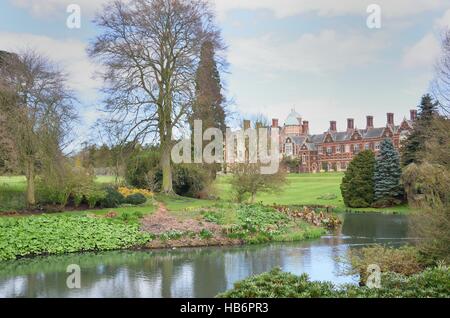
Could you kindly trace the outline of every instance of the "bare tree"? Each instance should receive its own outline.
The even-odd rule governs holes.
[[[433,94],[440,104],[440,106],[445,115],[450,115],[450,29],[444,33],[442,41],[442,50],[441,55],[436,65],[436,75],[432,85]]]
[[[142,142],[150,137],[158,137],[161,151],[161,166],[163,173],[163,192],[172,194],[171,150],[173,129],[182,126],[192,106],[195,96],[195,76],[202,44],[209,40],[216,48],[221,49],[220,35],[213,23],[213,15],[206,0],[132,0],[126,4],[120,1],[114,1],[105,6],[100,14],[96,17],[95,22],[102,30],[102,34],[95,39],[89,49],[90,56],[100,61],[106,67],[103,76],[106,86],[105,90],[109,97],[105,104],[112,120],[124,123],[124,128],[127,132],[125,138]]]
[[[31,50],[30,50],[18,55],[10,54],[4,57],[0,72],[3,82],[13,96],[8,103],[0,104],[0,111],[6,118],[6,125],[11,137],[18,156],[19,162],[25,171],[27,182],[27,202],[29,206],[35,205],[36,201],[35,194],[35,180],[37,164],[51,164],[53,169],[57,169],[58,165],[54,163],[62,157],[62,150],[67,144],[70,131],[76,117],[74,106],[75,99],[73,93],[66,85],[66,76],[53,64],[45,57]]]
[[[126,158],[131,155],[135,147],[135,142],[127,142],[124,135],[128,132],[124,128],[124,123],[109,119],[105,119],[101,118],[95,123],[94,128],[97,130],[99,139],[103,144],[108,146],[111,156],[111,157],[115,179],[115,183],[119,184],[121,175],[122,177],[125,164]]]
[[[0,171],[7,171],[15,168],[16,166],[17,158],[12,136],[11,131],[8,130],[8,118],[5,116],[7,115],[2,105],[6,105],[10,103],[14,100],[13,96],[8,88],[4,85],[0,78]]]

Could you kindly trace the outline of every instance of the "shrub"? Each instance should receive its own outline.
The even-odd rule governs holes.
[[[190,197],[198,197],[201,191],[205,189],[210,182],[209,173],[205,170],[199,165],[191,164],[180,164],[174,166],[173,173],[173,178],[174,182],[173,186],[174,190],[178,195]]]
[[[67,187],[50,181],[46,179],[37,178],[36,187],[37,197],[37,201],[41,204],[55,205],[59,205],[62,207],[66,206],[70,195],[70,189]]]
[[[162,183],[162,171],[159,164],[160,158],[159,150],[151,149],[140,152],[131,158],[127,163],[126,178],[127,183],[134,187],[141,189],[148,189],[152,191],[160,191]],[[211,181],[210,172],[201,165],[189,164],[172,164],[173,188],[176,194],[189,197],[199,197],[204,189],[208,186]]]
[[[408,276],[422,271],[424,267],[419,251],[415,247],[409,246],[405,246],[398,248],[387,247],[376,245],[378,246],[366,247],[359,249],[351,249],[348,253],[348,257],[351,267],[349,274],[359,274],[361,283],[367,282],[367,269],[370,264],[377,264],[380,268],[382,272],[392,272]]]
[[[99,189],[93,188],[94,189],[90,189],[85,195],[87,201],[89,206],[89,208],[93,209],[94,208],[98,205],[100,205],[107,196],[107,192]]]
[[[26,201],[25,194],[23,191],[15,189],[6,185],[0,185],[0,210],[9,211],[18,210],[26,208]]]
[[[127,160],[125,178],[127,183],[137,188],[148,189],[155,191],[159,191],[160,187],[160,183],[158,184],[157,180],[162,180],[162,172],[159,167],[160,159],[160,155],[159,151],[155,147],[150,149],[144,150],[137,153],[132,156]]]
[[[450,287],[450,268],[445,266],[441,266],[434,268],[429,268],[417,274],[410,276],[405,276],[390,272],[382,274],[381,280],[382,284],[380,289],[376,288],[361,287],[354,285],[347,285],[337,286],[329,282],[311,281],[306,273],[299,276],[289,273],[282,272],[278,267],[269,272],[247,278],[234,284],[234,288],[216,296],[223,298],[338,298],[354,298],[358,297],[363,298],[399,298],[403,297],[426,298],[448,298]]]
[[[125,203],[133,205],[138,205],[146,203],[147,199],[143,194],[139,193],[135,193],[135,194],[130,195],[125,198]]]
[[[116,188],[112,186],[108,186],[104,189],[106,193],[104,197],[100,202],[101,207],[106,208],[115,208],[124,203],[125,199],[123,195],[122,194],[118,192]]]
[[[440,165],[425,163],[418,165],[413,163],[406,167],[402,175],[402,181],[404,185],[408,201],[411,206],[418,208],[441,208],[450,201],[450,175],[449,171]]]
[[[357,155],[354,158],[350,163],[340,186],[342,195],[346,206],[358,208],[359,207],[368,207],[373,203],[374,193],[374,175],[375,157],[373,152],[369,150],[361,152]]]

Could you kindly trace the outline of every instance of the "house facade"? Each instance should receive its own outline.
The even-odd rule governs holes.
[[[279,119],[272,119],[271,129],[278,129],[280,136],[280,152],[283,157],[298,158],[300,163],[297,171],[303,173],[313,173],[325,171],[345,171],[354,156],[361,151],[366,150],[373,150],[376,154],[379,150],[380,142],[386,138],[390,138],[393,142],[394,146],[399,149],[401,140],[407,137],[407,136],[413,128],[413,124],[417,117],[417,110],[411,110],[409,119],[404,118],[397,126],[394,122],[394,113],[388,113],[385,127],[374,127],[373,120],[373,116],[366,116],[366,128],[362,129],[357,129],[353,118],[347,119],[347,128],[343,131],[338,131],[336,121],[330,121],[329,130],[321,134],[310,134],[310,129],[309,122],[304,120],[295,110],[292,110],[284,122],[283,126],[279,126]]]

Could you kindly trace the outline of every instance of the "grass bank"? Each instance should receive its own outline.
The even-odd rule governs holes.
[[[328,173],[306,174],[289,174],[287,177],[287,183],[277,191],[272,193],[262,193],[257,195],[256,201],[269,205],[315,205],[334,206],[337,212],[368,212],[397,213],[408,213],[412,210],[406,204],[399,206],[388,208],[347,208],[344,204],[340,189],[340,186],[344,173],[340,172],[330,172]],[[219,176],[215,184],[216,192],[219,197],[224,200],[232,200],[232,189],[229,183],[231,176]]]

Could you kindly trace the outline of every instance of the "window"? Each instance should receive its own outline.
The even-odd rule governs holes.
[[[342,170],[346,170],[347,167],[346,162],[342,162],[341,164],[341,168]]]
[[[334,149],[336,149],[336,153],[341,153],[341,147],[343,146],[338,146]]]
[[[293,144],[289,143],[285,144],[285,154],[288,156],[292,156],[293,154]]]
[[[365,145],[365,150],[369,150],[370,148],[370,146],[367,142]]]
[[[322,152],[322,147],[320,146],[318,146],[318,153],[321,154]]]
[[[326,151],[327,155],[331,155],[332,153],[332,148],[331,147],[327,147]]]
[[[346,146],[345,144],[345,153],[350,153],[351,151],[351,146],[347,144]]]
[[[305,165],[306,165],[306,155],[304,154],[303,153],[301,159],[302,157],[301,161],[302,159],[302,164]]]
[[[354,147],[353,152],[355,153],[359,153],[360,151],[360,145],[358,144],[353,145]]]
[[[378,142],[376,143],[375,144],[375,150],[380,150],[380,143]]]

